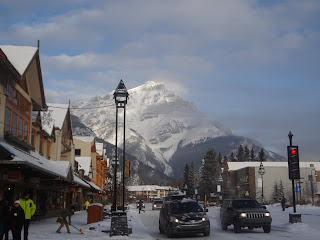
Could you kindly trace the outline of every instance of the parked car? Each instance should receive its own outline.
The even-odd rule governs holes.
[[[265,233],[269,233],[271,230],[271,224],[272,220],[270,212],[266,210],[266,207],[259,204],[256,200],[247,198],[237,198],[233,199],[225,199],[220,209],[220,213],[221,227],[225,231],[229,225],[234,225],[234,232],[237,233],[241,232],[241,228],[248,227],[250,230],[254,228],[260,228],[262,227]]]
[[[161,209],[162,205],[163,205],[163,201],[161,200],[154,200],[153,204],[152,205],[152,210]]]
[[[136,202],[136,207],[139,208],[139,204],[140,200],[138,200]],[[142,202],[142,208],[145,208],[145,205],[144,200],[141,200]]]
[[[196,201],[189,199],[180,199],[170,200],[166,201],[162,206],[159,216],[159,230],[161,234],[166,233],[168,238],[170,238],[177,234],[194,233],[203,233],[205,237],[210,235],[210,221],[202,207]]]

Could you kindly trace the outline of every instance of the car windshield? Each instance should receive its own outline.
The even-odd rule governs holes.
[[[163,204],[163,201],[154,201],[154,204]]]
[[[174,202],[170,204],[170,209],[171,213],[178,214],[180,214],[192,212],[203,212],[203,210],[201,206],[196,202]]]
[[[238,200],[233,202],[233,207],[236,208],[261,208],[261,205],[255,200]]]

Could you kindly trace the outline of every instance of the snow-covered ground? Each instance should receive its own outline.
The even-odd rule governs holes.
[[[87,215],[86,211],[77,212],[72,217],[72,224],[82,229],[84,233],[83,235],[75,229],[70,226],[71,234],[67,233],[64,227],[60,235],[55,232],[59,225],[56,221],[56,218],[51,218],[38,222],[34,222],[30,225],[29,234],[29,239],[32,240],[44,239],[48,240],[57,239],[92,239],[97,240],[110,238],[113,239],[167,239],[166,235],[159,234],[158,223],[159,210],[151,210],[151,204],[146,203],[146,211],[139,214],[134,205],[130,205],[128,213],[129,225],[132,226],[133,233],[128,236],[111,236],[101,231],[110,229],[110,219],[106,219],[101,222],[86,225]],[[320,236],[320,229],[319,225],[320,219],[320,208],[312,206],[303,206],[297,205],[297,213],[302,214],[302,223],[289,224],[289,213],[293,213],[293,208],[288,208],[285,212],[281,211],[281,206],[277,205],[267,206],[267,209],[271,212],[273,220],[271,234],[264,233],[262,229],[255,229],[253,230],[243,229],[242,233],[236,234],[233,231],[233,227],[229,226],[227,231],[222,231],[220,225],[219,212],[220,208],[216,207],[209,207],[208,215],[211,222],[211,234],[208,238],[201,235],[189,235],[178,237],[172,239],[221,239],[225,240],[242,239],[293,239],[318,240]],[[94,228],[94,231],[88,228]]]

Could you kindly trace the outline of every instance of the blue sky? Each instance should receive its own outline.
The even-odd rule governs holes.
[[[48,1],[33,0],[27,1],[4,0],[0,1],[0,44],[36,46],[38,38],[40,42],[41,65],[47,102],[66,103],[70,100],[72,104],[100,94],[105,94],[115,89],[121,78],[129,89],[150,80],[164,82],[186,100],[194,102],[201,111],[213,117],[239,134],[258,140],[268,149],[286,156],[286,147],[289,141],[287,136],[290,129],[294,135],[292,144],[299,145],[301,161],[320,161],[318,142],[320,134],[320,4],[320,0],[289,0],[285,1],[239,0],[188,0],[174,1],[170,0],[154,1],[147,0],[129,1],[92,1],[88,0]]]

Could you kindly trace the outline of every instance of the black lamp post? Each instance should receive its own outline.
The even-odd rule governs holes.
[[[116,195],[117,167],[118,153],[117,142],[118,138],[117,140],[118,130],[117,132],[118,126],[118,108],[123,108],[124,110],[124,127],[123,148],[123,170],[122,174],[123,186],[123,195],[122,208],[124,212],[125,187],[125,121],[125,107],[127,103],[128,97],[129,95],[125,86],[122,80],[121,80],[118,85],[114,93],[114,97],[116,105],[116,132],[115,153],[115,158],[114,179],[114,193],[113,206],[113,210],[116,211]]]
[[[261,201],[263,205],[264,203],[264,191],[263,186],[264,188],[263,183],[263,175],[265,174],[265,170],[262,162],[261,160],[258,172],[262,179],[262,186]]]

